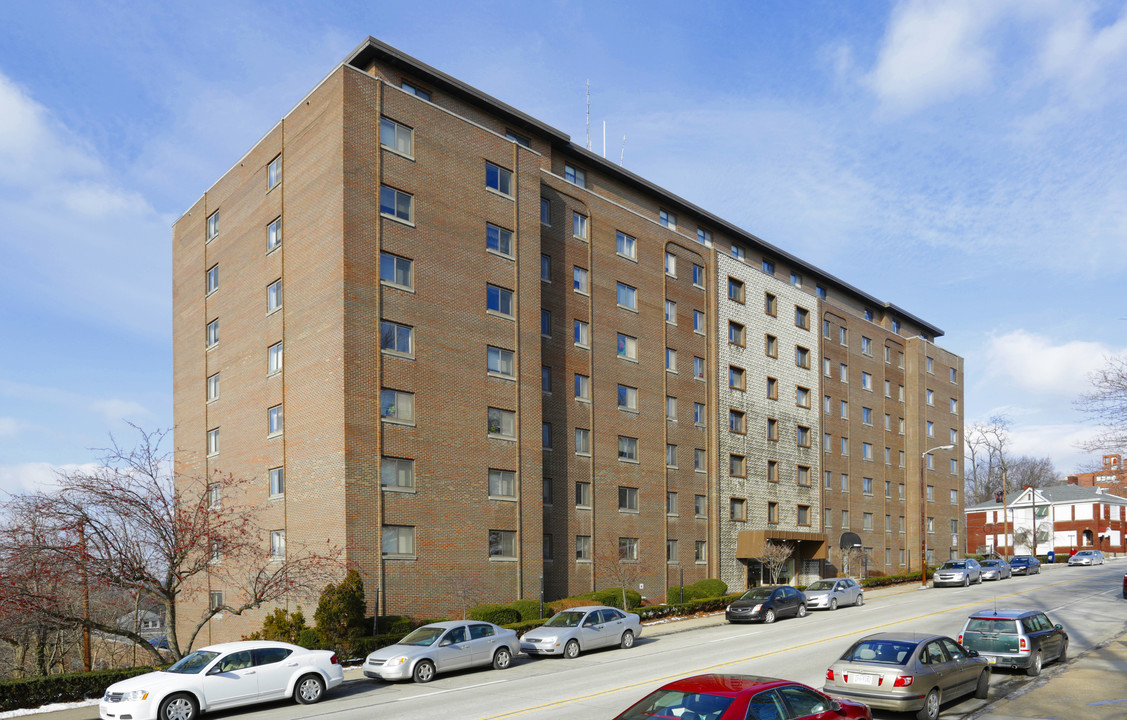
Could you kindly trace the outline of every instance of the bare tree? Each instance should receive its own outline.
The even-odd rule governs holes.
[[[41,561],[36,573],[21,572],[18,565],[0,562],[0,581],[22,611],[48,622],[81,627],[127,640],[147,650],[154,662],[164,662],[159,652],[129,624],[125,627],[103,614],[91,612],[87,597],[90,592],[114,592],[127,599],[134,593],[163,608],[171,655],[175,659],[187,653],[210,618],[221,612],[239,614],[285,598],[315,597],[319,589],[342,573],[338,550],[327,542],[318,552],[291,542],[282,557],[274,557],[258,520],[257,507],[247,502],[249,480],[217,472],[203,479],[173,472],[171,458],[161,447],[167,432],[138,429],[137,446],[123,449],[112,437],[97,469],[58,474],[59,491],[14,496],[2,505],[7,517],[38,517],[46,530],[32,537],[10,523],[0,531],[0,558],[38,557]],[[207,575],[227,589],[223,603],[217,603],[190,620],[187,636],[182,641],[177,632],[180,603],[195,594]]]
[[[964,434],[967,458],[969,462],[965,463],[964,491],[969,502],[976,503],[983,502],[993,498],[995,491],[1002,490],[1003,480],[1007,474],[1009,458],[1008,450],[1010,443],[1008,418],[1000,415],[990,417],[985,423],[977,423],[966,429]]]
[[[1093,390],[1080,396],[1076,402],[1077,407],[1101,427],[1098,433],[1090,440],[1079,445],[1084,449],[1090,451],[1115,451],[1127,448],[1127,354],[1106,358],[1105,367],[1088,375]]]
[[[598,573],[612,578],[621,592],[623,610],[628,610],[626,590],[637,588],[639,577],[639,566],[635,561],[628,559],[628,549],[620,545],[617,552],[596,552],[594,559],[595,568]]]
[[[771,583],[777,583],[779,573],[793,553],[794,545],[789,542],[778,542],[770,540],[766,540],[760,553],[755,559],[759,561],[767,571],[771,579]]]

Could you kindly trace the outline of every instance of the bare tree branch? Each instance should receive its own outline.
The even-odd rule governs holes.
[[[1110,452],[1121,451],[1127,447],[1127,354],[1107,357],[1104,367],[1088,375],[1092,387],[1091,391],[1082,395],[1076,400],[1075,405],[1093,421],[1100,425],[1100,430],[1091,440],[1079,444],[1081,448],[1092,452],[1101,451]]]

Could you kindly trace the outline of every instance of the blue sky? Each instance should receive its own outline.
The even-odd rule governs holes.
[[[127,419],[149,428],[172,426],[170,226],[198,197],[363,39],[370,34],[568,133],[585,142],[585,82],[591,80],[592,148],[600,152],[605,120],[609,158],[624,152],[624,166],[851,283],[945,329],[939,344],[967,358],[967,424],[1001,411],[1012,417],[1015,452],[1051,457],[1062,474],[1096,459],[1074,446],[1091,432],[1071,404],[1105,356],[1127,351],[1127,47],[1127,4],[1076,0],[995,0],[991,2],[575,2],[401,3],[195,2],[44,2],[7,4],[0,30],[0,472],[0,491],[32,487],[60,467],[89,463]]]

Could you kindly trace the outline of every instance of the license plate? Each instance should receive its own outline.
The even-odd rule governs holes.
[[[876,685],[876,676],[872,674],[858,673],[850,673],[850,682],[853,684],[872,685]]]
[[[996,664],[996,658],[992,657],[988,657],[987,660],[988,664]]]

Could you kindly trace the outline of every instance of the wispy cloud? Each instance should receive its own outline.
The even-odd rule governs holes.
[[[1079,341],[1056,343],[1049,338],[1022,329],[990,337],[986,355],[985,382],[1001,382],[1018,392],[1057,396],[1071,399],[1089,389],[1088,374],[1104,365],[1107,357],[1123,351],[1099,342]]]
[[[0,500],[7,494],[13,494],[48,491],[58,487],[57,478],[59,473],[80,472],[92,472],[99,467],[96,463],[57,465],[41,462],[10,465],[0,465]]]

